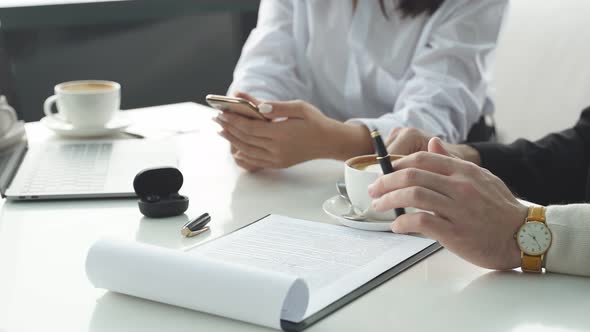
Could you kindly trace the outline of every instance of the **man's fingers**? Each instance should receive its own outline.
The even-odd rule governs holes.
[[[449,178],[449,177],[415,168],[407,168],[380,177],[374,184],[369,187],[369,193],[372,198],[377,198],[389,192],[409,187],[423,187],[431,190],[451,198],[452,183]]]
[[[393,162],[394,170],[399,170],[409,168],[416,168],[443,175],[450,175],[465,167],[466,162],[455,158],[427,152],[418,152],[400,159]]]
[[[373,201],[372,206],[377,212],[382,212],[398,208],[413,207],[428,211],[432,211],[441,216],[448,216],[452,211],[452,200],[446,196],[426,188],[415,186],[417,187],[409,187],[390,192]]]
[[[269,161],[269,152],[261,148],[251,145],[240,140],[233,135],[229,131],[224,130],[218,134],[227,140],[238,150],[245,154],[249,155],[253,158]]]
[[[446,242],[450,235],[452,236],[451,226],[450,222],[438,216],[423,212],[417,213],[406,214],[396,218],[392,225],[392,231],[399,234],[418,233],[426,236],[437,241]]]

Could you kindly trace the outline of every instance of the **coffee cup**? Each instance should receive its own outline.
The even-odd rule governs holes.
[[[56,85],[54,89],[55,94],[47,99],[44,104],[44,111],[46,116],[53,117],[59,121],[65,121],[78,128],[98,128],[103,127],[114,118],[120,109],[121,91],[120,84],[111,81],[91,80],[75,81],[67,82]],[[57,116],[52,110],[54,103],[57,107]]]
[[[5,136],[11,130],[18,120],[15,110],[9,105],[5,97],[6,96],[0,96],[0,138]]]
[[[371,206],[373,200],[368,193],[368,186],[376,181],[383,173],[375,155],[365,155],[352,158],[345,162],[345,180],[347,192],[352,205],[360,211],[364,211],[369,220],[381,221],[394,220],[397,216],[394,209],[384,212],[377,212]],[[391,161],[401,158],[403,156],[392,155],[390,157]]]

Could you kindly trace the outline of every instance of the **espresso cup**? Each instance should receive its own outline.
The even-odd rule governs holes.
[[[15,110],[9,105],[5,97],[6,96],[0,96],[0,138],[4,136],[11,130],[18,120]]]
[[[120,109],[121,91],[120,84],[111,81],[91,80],[75,81],[67,82],[56,85],[54,89],[55,94],[47,99],[44,104],[44,111],[47,117],[55,117],[59,121],[65,121],[78,128],[98,128],[103,127],[116,116]],[[54,102],[57,105],[58,117],[52,110]]]
[[[366,211],[365,215],[370,219],[380,221],[394,220],[397,216],[394,209],[384,212],[377,212],[371,207],[373,199],[368,195],[368,186],[373,183],[383,174],[380,165],[376,159],[376,155],[365,155],[352,158],[345,162],[345,180],[347,192],[352,205],[360,211]],[[403,156],[390,155],[391,161],[401,158]]]

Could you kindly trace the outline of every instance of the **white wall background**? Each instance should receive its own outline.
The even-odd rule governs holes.
[[[493,94],[497,105],[496,118],[500,142],[509,142],[520,137],[536,139],[551,131],[556,131],[570,127],[574,124],[583,108],[590,105],[590,0],[511,0],[511,6],[504,29],[499,41],[494,72]]]

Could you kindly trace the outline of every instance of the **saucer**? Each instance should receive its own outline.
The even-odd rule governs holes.
[[[25,127],[23,121],[17,121],[13,126],[4,136],[0,137],[0,151],[15,144],[23,138],[25,134]]]
[[[124,116],[120,115],[102,127],[82,128],[75,128],[73,125],[54,116],[47,116],[41,119],[41,123],[61,136],[72,137],[96,137],[112,135],[121,131],[126,128],[131,124],[129,119]]]
[[[384,221],[368,219],[364,221],[355,221],[346,219],[341,216],[349,212],[349,205],[343,198],[338,195],[335,196],[330,198],[323,203],[322,207],[325,212],[343,225],[353,228],[369,231],[374,231],[391,232],[391,225],[393,221]]]

